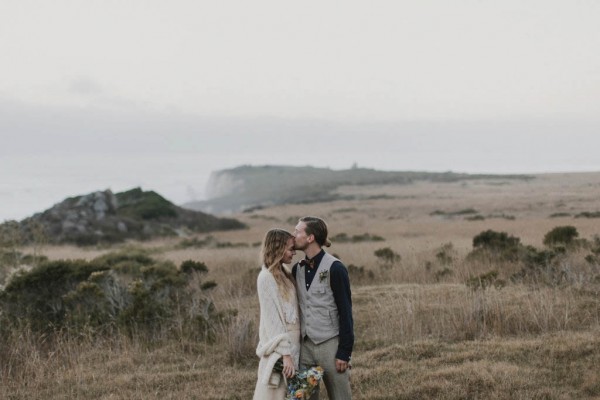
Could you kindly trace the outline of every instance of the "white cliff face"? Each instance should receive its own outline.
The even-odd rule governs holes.
[[[206,189],[206,195],[208,199],[212,199],[233,194],[242,191],[244,188],[244,180],[235,177],[226,171],[212,172],[209,178]]]

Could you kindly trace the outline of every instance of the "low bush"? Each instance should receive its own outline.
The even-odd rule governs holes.
[[[507,214],[502,213],[500,214],[491,214],[486,217],[489,218],[495,218],[509,220],[515,220],[516,218],[515,216]]]
[[[600,211],[590,212],[589,212],[585,211],[587,212],[582,212],[575,215],[575,218],[600,218]]]
[[[157,261],[140,252],[125,253],[110,253],[90,261],[78,260],[63,260],[48,262],[14,277],[0,293],[0,303],[5,319],[13,324],[26,322],[35,332],[51,332],[58,329],[66,328],[77,331],[90,327],[103,331],[118,328],[126,332],[147,335],[151,337],[163,337],[175,334],[197,339],[214,339],[217,323],[227,316],[217,311],[208,293],[217,284],[213,281],[206,281],[202,278],[209,271],[204,263],[190,260],[184,261],[178,269],[172,262]]]
[[[0,294],[0,302],[5,315],[14,321],[24,320],[28,322],[35,331],[42,331],[63,325],[67,316],[68,311],[65,302],[65,296],[70,292],[77,289],[78,285],[88,279],[92,273],[108,270],[109,266],[96,264],[81,260],[60,260],[46,263],[29,271],[16,275],[7,283],[5,288]]]
[[[431,216],[437,216],[450,217],[467,215],[472,214],[476,214],[480,213],[476,210],[472,208],[465,208],[467,209],[463,209],[455,211],[448,211],[436,210],[430,213]]]
[[[395,252],[389,247],[385,247],[374,251],[374,255],[376,256],[378,260],[384,268],[391,268],[395,264],[401,260],[401,256]]]
[[[483,215],[477,214],[472,216],[466,217],[465,216],[465,220],[470,221],[480,221],[485,220],[485,217]]]
[[[559,226],[554,228],[550,231],[545,234],[543,241],[544,245],[551,247],[556,246],[569,246],[574,244],[575,240],[579,235],[577,229],[573,226]]]
[[[349,236],[348,234],[344,233],[339,233],[331,238],[332,242],[344,243],[373,242],[386,241],[383,237],[366,233],[358,235]]]
[[[520,239],[517,237],[511,236],[504,232],[498,232],[491,230],[487,230],[474,237],[473,242],[473,248],[479,248],[486,249],[494,251],[504,251],[504,250],[516,247],[520,245]]]
[[[518,237],[509,235],[505,232],[497,232],[492,230],[488,230],[476,235],[473,239],[473,251],[468,256],[469,259],[488,258],[499,261],[506,261],[511,262],[518,261],[523,255],[524,246],[522,246]]]

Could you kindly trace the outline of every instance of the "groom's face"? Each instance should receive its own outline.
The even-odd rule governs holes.
[[[309,246],[310,242],[313,237],[312,235],[307,236],[306,231],[306,223],[300,221],[296,226],[294,231],[294,235],[295,249],[298,250],[304,250]]]

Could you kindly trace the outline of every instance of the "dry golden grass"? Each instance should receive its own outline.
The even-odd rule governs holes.
[[[465,263],[474,236],[488,228],[518,236],[524,244],[541,247],[544,234],[558,225],[574,225],[584,239],[600,234],[598,220],[571,217],[581,211],[600,211],[600,174],[545,174],[532,181],[501,183],[489,181],[441,184],[419,183],[408,186],[345,187],[339,192],[363,196],[362,200],[276,207],[235,215],[250,226],[245,231],[213,233],[219,242],[246,243],[248,247],[179,249],[179,238],[126,245],[147,248],[155,256],[179,263],[187,258],[205,262],[210,270],[208,278],[218,281],[212,295],[218,308],[239,310],[232,324],[220,326],[218,340],[213,344],[178,341],[147,343],[126,337],[94,338],[92,334],[71,338],[66,334],[43,339],[23,330],[1,344],[0,399],[155,399],[250,399],[254,388],[257,360],[253,353],[257,341],[258,303],[254,289],[259,249],[251,245],[261,240],[266,230],[275,226],[292,230],[299,215],[320,215],[328,221],[332,237],[339,233],[354,235],[368,233],[385,237],[384,242],[335,243],[330,250],[347,263],[361,266],[375,277],[353,281],[353,294],[356,342],[351,381],[356,399],[600,399],[600,281],[600,267],[583,262],[584,253],[576,253],[564,262],[573,276],[570,284],[554,287],[508,283],[507,287],[473,291],[463,284],[468,277],[496,269],[505,280],[521,266],[488,262]],[[52,247],[43,252],[51,258],[93,258],[112,249]],[[393,268],[383,269],[373,252],[388,246],[403,257]],[[449,213],[473,208],[487,219],[469,222],[462,215],[446,218],[430,214],[438,209]],[[453,262],[444,266],[434,256],[446,243],[452,243]],[[568,212],[570,217],[549,218],[551,213]],[[453,272],[447,275],[436,275],[446,266]],[[513,221],[500,216],[515,216]]]
[[[598,331],[582,333],[563,333],[533,337],[466,341],[449,343],[431,340],[415,341],[405,345],[394,344],[363,352],[358,359],[363,363],[353,370],[353,387],[356,398],[375,399],[570,399],[597,398],[600,394],[597,365],[600,360]]]

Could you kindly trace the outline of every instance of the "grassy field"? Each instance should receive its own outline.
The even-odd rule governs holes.
[[[83,333],[41,337],[26,330],[15,331],[1,346],[0,399],[251,399],[256,377],[257,359],[253,352],[257,342],[258,306],[254,282],[259,261],[257,244],[269,228],[278,227],[292,230],[299,215],[319,215],[328,221],[331,238],[343,233],[350,241],[335,240],[329,251],[340,257],[351,270],[356,339],[352,373],[354,399],[600,399],[600,265],[584,260],[590,251],[579,249],[560,259],[564,280],[555,285],[527,282],[513,282],[510,278],[524,267],[520,263],[468,260],[474,236],[490,228],[518,237],[523,244],[543,248],[544,235],[556,226],[575,225],[580,237],[590,240],[600,233],[598,218],[575,218],[583,213],[600,211],[600,173],[541,175],[530,181],[478,181],[439,184],[425,183],[403,186],[342,187],[340,193],[360,195],[360,200],[275,207],[235,215],[250,229],[212,234],[218,246],[181,248],[181,239],[126,244],[120,249],[143,248],[154,256],[178,263],[190,259],[205,262],[209,269],[208,277],[219,284],[211,293],[217,308],[238,310],[232,322],[219,326],[216,341],[209,343],[181,340],[139,340],[125,335],[101,336]],[[62,246],[42,249],[50,259],[76,258],[91,259],[116,248],[81,248]],[[495,270],[503,284],[476,291],[464,283],[470,278]],[[395,262],[385,263],[373,253],[387,247],[400,256]],[[384,238],[379,241],[360,241],[367,234]]]

